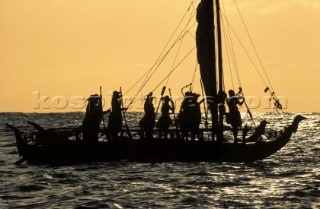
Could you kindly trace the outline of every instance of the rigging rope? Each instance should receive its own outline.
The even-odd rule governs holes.
[[[231,35],[229,26],[227,23],[227,30],[224,21],[222,21],[223,30],[226,43],[226,51],[228,56],[228,60],[231,78],[233,89],[234,89],[233,79],[232,74],[229,57],[229,49],[232,56],[231,57],[233,61],[234,67],[238,81],[239,87],[239,91],[237,95],[242,96],[240,97],[244,98],[244,94],[242,90],[242,88],[239,71],[236,61],[236,58],[233,46],[232,38]],[[247,120],[249,114],[250,118],[254,125],[255,127],[255,122],[253,118],[253,116],[246,102],[244,101],[245,106],[247,110],[246,114],[246,118]],[[225,19],[227,20],[225,7],[223,2],[223,7],[225,15]],[[228,34],[227,32],[228,30]]]
[[[177,67],[174,67],[166,77],[152,90],[152,92],[156,90],[164,81],[165,79],[166,81],[167,77],[171,75],[180,65],[196,48],[196,46],[194,46],[193,49],[191,49],[187,55],[175,66]]]
[[[193,91],[194,83],[196,71],[197,71],[198,63],[196,62],[195,70],[194,71],[191,84],[192,84],[191,87],[191,91]]]
[[[192,1],[189,6],[187,10],[183,16],[178,24],[178,25],[175,29],[173,33],[165,45],[155,62],[149,70],[135,83],[129,88],[129,90],[124,93],[124,95],[128,94],[142,79],[148,75],[149,75],[152,70],[157,64],[161,59],[160,59],[165,50],[176,33],[178,29],[182,23],[188,13],[190,9],[193,5],[194,2]]]
[[[263,81],[266,86],[268,86],[267,82],[265,80],[261,74],[253,60],[250,56],[248,52],[239,38],[236,33],[232,26],[231,26],[229,22],[226,18],[225,16],[223,17],[227,20],[226,21],[232,30],[232,31],[240,44],[243,49],[251,62],[253,65],[255,69],[258,73],[262,81]]]
[[[145,86],[149,80],[151,78],[158,68],[162,63],[167,56],[177,43],[180,39],[187,34],[189,33],[187,31],[186,33],[182,35],[182,37],[178,38],[179,39],[175,41],[175,42],[166,53],[159,63],[158,64],[157,66],[149,77],[147,81],[143,83],[133,98],[128,105],[128,107],[132,104],[136,102],[135,100],[134,102],[134,99],[141,91]],[[168,74],[171,75],[171,73]],[[151,91],[152,92],[155,90]]]
[[[247,34],[252,45],[258,59],[263,71],[268,82],[272,91],[274,91],[272,85],[268,76],[265,69],[260,57],[255,46],[255,44],[254,44],[250,34],[245,23],[241,13],[237,4],[235,0],[233,0],[234,3],[236,7],[241,20],[243,24],[245,29],[246,29]]]
[[[231,57],[234,67],[235,72],[237,79],[239,87],[243,86],[242,85],[241,82],[240,75],[236,59],[235,53],[233,49],[233,43],[230,32],[230,29],[227,27],[228,30],[226,30],[224,22],[222,21],[223,28],[225,36],[227,52],[227,54],[229,49],[231,56]],[[228,58],[229,60],[229,57]],[[231,72],[231,69],[230,70]]]
[[[223,27],[224,35],[226,43],[225,45],[226,49],[227,57],[228,65],[230,73],[232,86],[233,91],[235,89],[234,87],[233,76],[231,66],[230,59],[229,55],[228,46],[227,47],[228,41],[226,35],[224,23],[223,25],[222,23]]]
[[[177,38],[166,53],[161,57],[161,55],[160,54],[159,58],[151,69],[148,71],[142,84],[138,90],[136,94],[133,98],[128,105],[128,107],[132,104],[136,102],[134,100],[145,86],[157,70],[164,60],[179,41],[183,39],[185,35],[190,33],[189,30],[187,32],[186,29],[188,27],[191,20],[195,14],[195,11],[194,13],[192,12],[188,21],[186,25],[178,36]],[[176,32],[177,30],[180,26],[186,15],[189,11],[191,7],[194,3],[193,2],[195,1],[192,1],[187,11],[180,22],[174,33],[169,40],[166,45],[167,46]],[[174,70],[170,72],[167,77],[171,75]],[[189,29],[191,29],[195,24],[196,23],[194,23]],[[164,51],[164,50],[166,47],[162,50]],[[154,91],[153,89],[152,93]]]
[[[245,52],[252,63],[255,69],[258,73],[261,79],[267,87],[264,92],[270,91],[271,96],[269,100],[273,99],[274,100],[274,104],[276,111],[280,110],[281,112],[284,117],[284,113],[282,107],[279,100],[276,96],[270,80],[267,74],[263,64],[256,48],[252,38],[246,25],[243,18],[239,8],[235,0],[233,0],[234,3],[236,7],[241,20],[244,27],[248,36],[255,53],[257,57],[263,72],[266,79],[267,80],[264,79],[259,70],[249,55],[248,51],[247,51],[232,27],[229,22],[225,14],[224,17],[226,21],[228,26],[228,31],[230,26],[232,30],[242,47]],[[249,114],[252,120],[253,120],[252,115],[246,103],[245,104],[246,106]],[[229,34],[231,42],[232,42],[231,36],[229,31]],[[224,9],[224,13],[225,11],[225,7]],[[270,86],[270,90],[269,88],[268,86]],[[224,8],[224,3],[223,6]]]
[[[265,92],[270,91],[271,97],[274,101],[274,105],[276,110],[277,113],[279,109],[280,110],[283,116],[284,117],[285,117],[284,112],[281,105],[279,100],[276,95],[270,80],[268,75],[267,74],[265,69],[258,52],[253,41],[245,23],[241,13],[237,4],[235,0],[233,0],[236,7],[239,15],[244,27],[245,28],[250,41],[257,57],[261,66],[263,72],[267,80],[269,85],[266,85],[267,87],[265,90]],[[269,90],[269,86],[270,86],[271,91]]]
[[[186,34],[188,34],[188,31],[183,34],[183,33],[185,30],[185,28],[187,28],[189,24],[190,20],[189,20],[187,25],[184,27],[182,31],[177,38],[170,48],[161,59],[160,61],[151,74],[146,77],[144,82],[139,89],[137,94],[144,88],[147,83],[158,69],[159,67],[165,59],[168,56],[170,52],[179,41],[183,39]]]
[[[183,38],[182,36],[180,40],[180,44],[175,57],[172,65],[171,70],[174,68],[175,64],[179,54],[181,47],[183,43],[184,38],[187,32],[188,34],[189,32],[189,30],[187,30],[191,20],[192,20],[195,14],[195,12],[191,12],[190,15],[189,19],[187,23],[182,32],[183,34],[184,32]],[[170,76],[168,78],[165,86],[167,86],[169,82]]]
[[[194,46],[193,49],[191,49],[185,57],[172,69],[168,75],[164,77],[164,79],[160,81],[160,82],[151,92],[155,91],[168,77],[169,76],[182,64],[185,60],[196,48],[196,46]],[[127,107],[128,108],[133,104],[140,100],[141,99],[147,96],[147,94],[143,96],[136,100],[132,100]]]
[[[165,54],[161,59],[159,63],[157,63],[157,65],[155,69],[153,71],[150,76],[146,77],[145,81],[142,84],[138,90],[135,96],[137,96],[145,86],[150,79],[156,71],[158,68],[162,63],[168,55],[170,52],[174,47],[180,39],[176,40],[175,42]],[[131,100],[131,101],[128,106],[130,106],[130,105],[135,97]],[[185,33],[183,36],[186,35]]]
[[[229,35],[226,38],[231,55],[232,60],[237,78],[239,87],[241,87],[242,86],[240,76],[239,69],[238,67],[236,58],[234,50],[232,38],[231,36],[229,24],[226,24],[227,26],[227,30],[225,28],[225,24],[223,20],[221,17],[223,25],[224,31],[228,31],[224,33]],[[227,17],[226,16],[226,12],[223,0],[222,3],[224,12],[224,16],[227,21],[228,21]]]

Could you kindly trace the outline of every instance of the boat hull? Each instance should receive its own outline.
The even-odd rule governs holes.
[[[201,141],[186,141],[179,139],[145,139],[131,140],[125,137],[120,137],[115,140],[107,142],[100,142],[92,144],[85,143],[84,141],[58,140],[50,140],[48,144],[40,144],[28,143],[19,129],[12,125],[8,124],[6,125],[15,132],[18,151],[21,158],[33,164],[71,164],[89,162],[103,162],[125,160],[143,162],[173,162],[177,161],[184,162],[251,162],[264,159],[277,152],[289,142],[293,133],[297,131],[299,121],[306,119],[301,116],[297,116],[291,125],[286,128],[276,139],[259,142],[241,143],[218,143],[207,140]]]
[[[280,144],[278,139],[274,141],[246,144],[203,142],[187,142],[175,140],[161,140],[153,139],[140,141],[136,140],[123,140],[115,142],[105,143],[102,142],[95,145],[90,145],[82,143],[72,143],[61,145],[26,145],[21,148],[21,156],[30,163],[35,164],[70,164],[88,162],[103,162],[125,160],[143,162],[175,162],[173,161],[187,162],[251,162],[264,159],[275,153],[289,141],[284,139]]]

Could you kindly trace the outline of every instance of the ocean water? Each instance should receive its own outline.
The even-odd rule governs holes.
[[[170,163],[133,163],[124,161],[118,162],[81,164],[69,166],[31,165],[26,162],[20,165],[13,164],[19,159],[13,133],[4,126],[8,122],[14,124],[24,130],[32,129],[25,121],[30,120],[35,121],[45,127],[78,126],[82,121],[83,113],[26,114],[19,113],[0,113],[0,208],[160,208],[320,208],[320,113],[303,113],[308,119],[301,123],[298,131],[284,148],[272,156],[264,160],[251,163],[187,163],[174,162]],[[261,114],[257,113],[253,115],[258,120],[265,119],[272,123],[267,128],[280,130],[291,121],[295,114],[287,114],[284,118],[280,115],[274,114]],[[129,126],[136,126],[140,113],[132,113],[128,115]]]

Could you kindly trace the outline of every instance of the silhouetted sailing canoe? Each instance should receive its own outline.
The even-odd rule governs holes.
[[[44,144],[36,144],[27,142],[23,132],[12,125],[7,124],[15,133],[16,140],[19,154],[21,158],[32,164],[69,164],[87,162],[95,162],[125,160],[144,162],[167,162],[171,161],[192,162],[200,161],[207,162],[250,162],[264,159],[277,152],[289,142],[293,133],[297,131],[298,125],[301,120],[306,119],[302,116],[298,115],[290,126],[286,127],[283,133],[279,135],[273,140],[242,144],[243,143],[221,143],[209,141],[186,141],[174,139],[156,139],[134,140],[124,137],[117,139],[119,140],[108,142],[101,142],[89,145],[81,141],[62,140],[51,142]]]
[[[162,162],[175,161],[192,162],[196,161],[217,162],[250,162],[264,159],[278,151],[288,143],[293,133],[297,131],[299,122],[306,118],[297,115],[291,125],[287,126],[283,132],[276,137],[263,141],[259,140],[265,131],[266,121],[262,121],[252,134],[246,138],[248,129],[243,128],[243,143],[229,143],[224,135],[225,103],[225,87],[222,57],[221,13],[219,0],[201,0],[197,10],[198,27],[196,33],[197,58],[200,68],[200,73],[203,86],[203,94],[212,101],[207,100],[212,118],[211,127],[207,127],[208,122],[206,121],[206,128],[200,130],[202,136],[190,141],[178,137],[177,133],[182,132],[182,127],[169,130],[176,135],[170,139],[150,138],[139,138],[135,139],[130,136],[133,130],[129,130],[124,114],[124,119],[128,136],[115,136],[114,140],[98,141],[97,137],[98,133],[94,133],[95,137],[94,142],[89,144],[90,140],[82,140],[80,135],[86,132],[81,127],[73,129],[44,129],[36,123],[29,122],[37,131],[30,134],[21,131],[13,125],[7,124],[15,133],[18,150],[21,159],[18,164],[25,160],[32,163],[68,164],[86,162],[125,160],[147,162]],[[277,110],[282,110],[281,104],[276,96],[269,79],[267,79],[265,92],[269,92]],[[177,39],[176,44],[183,39],[184,35],[188,33],[189,22]],[[89,126],[89,133],[99,130],[98,122],[94,128],[90,128],[91,120],[87,120],[87,124],[82,127]],[[146,83],[155,72],[148,71],[140,90],[144,87]],[[96,95],[97,103],[102,106],[101,96]],[[168,53],[166,53],[155,66],[160,64]],[[239,81],[239,95],[243,95],[241,86]],[[252,115],[246,104],[249,115],[252,119]],[[229,21],[225,24],[229,27]],[[168,75],[172,75],[173,69]],[[191,13],[190,18],[195,15]],[[164,88],[161,94],[163,97]],[[103,112],[101,108],[98,112]]]

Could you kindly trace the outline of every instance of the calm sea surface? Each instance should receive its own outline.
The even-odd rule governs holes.
[[[69,166],[52,166],[46,165],[36,166],[25,163],[18,166],[14,164],[18,158],[14,134],[4,126],[8,121],[24,130],[32,129],[27,125],[26,120],[36,121],[45,127],[77,126],[82,123],[83,113],[26,114],[18,113],[0,113],[0,208],[317,208],[320,208],[320,113],[308,113],[302,114],[309,118],[300,124],[298,131],[287,146],[274,155],[264,160],[248,164],[219,163],[180,163],[176,162],[168,163],[134,163],[126,162],[94,163]],[[294,114],[287,114],[284,120],[281,115],[269,114],[254,114],[258,121],[263,118],[272,123],[267,128],[281,130],[293,118]],[[129,115],[129,125],[136,126],[139,114],[133,113]]]

